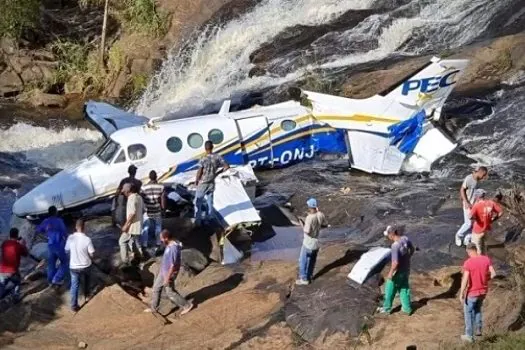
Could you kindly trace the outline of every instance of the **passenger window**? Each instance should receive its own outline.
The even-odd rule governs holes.
[[[135,145],[130,145],[128,148],[128,153],[130,160],[134,161],[137,160],[143,159],[147,155],[147,151],[145,146],[141,144],[133,144]]]
[[[126,160],[126,158],[124,150],[121,150],[119,154],[116,158],[114,162],[115,164],[125,162]]]
[[[212,129],[208,134],[208,138],[212,143],[216,145],[222,143],[224,139],[224,136],[222,131],[218,129]]]
[[[183,145],[181,139],[177,137],[172,137],[168,139],[166,143],[166,146],[170,152],[176,153],[180,151],[181,150]]]
[[[291,120],[285,120],[281,122],[281,128],[285,131],[290,131],[295,129],[297,125],[295,121]]]
[[[188,143],[191,148],[200,148],[203,144],[203,138],[200,134],[196,133],[193,133],[188,136]]]

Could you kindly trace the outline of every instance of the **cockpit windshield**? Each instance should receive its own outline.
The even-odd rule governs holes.
[[[120,148],[120,146],[115,142],[110,139],[108,139],[98,150],[95,154],[101,161],[106,163],[110,163],[113,158]]]

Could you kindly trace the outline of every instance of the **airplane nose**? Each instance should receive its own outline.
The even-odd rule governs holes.
[[[33,215],[45,213],[52,204],[49,198],[41,194],[30,192],[15,201],[12,208],[13,214],[20,217],[24,217],[28,215]]]

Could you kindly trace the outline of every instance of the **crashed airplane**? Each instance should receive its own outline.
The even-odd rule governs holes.
[[[175,120],[152,120],[124,111],[105,103],[89,101],[85,106],[85,117],[106,136],[106,141],[92,156],[60,172],[17,200],[13,207],[13,213],[19,217],[38,216],[46,213],[49,206],[54,205],[60,210],[72,210],[112,196],[130,164],[138,167],[137,177],[146,180],[150,169],[160,174],[159,181],[167,186],[176,184],[181,174],[196,170],[199,160],[203,155],[203,143],[210,139],[215,145],[215,151],[223,156],[230,165],[249,166],[253,168],[278,168],[314,158],[317,153],[335,153],[348,155],[351,167],[370,173],[390,175],[405,171],[426,171],[434,161],[453,150],[456,145],[436,126],[443,105],[467,65],[467,60],[443,59],[433,58],[428,64],[384,93],[365,99],[351,99],[301,90],[297,99],[269,106],[257,106],[242,111],[230,112],[230,101],[225,101],[218,113]]]

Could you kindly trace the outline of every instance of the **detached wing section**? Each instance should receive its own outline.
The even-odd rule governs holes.
[[[148,118],[124,111],[109,104],[101,102],[88,101],[84,107],[84,115],[87,120],[108,138],[112,133],[118,130],[130,127],[144,125],[150,120]]]
[[[457,145],[431,122],[439,120],[441,108],[468,64],[468,60],[442,60],[434,58],[428,64],[381,95],[376,95],[366,99],[351,99],[306,91],[302,91],[302,101],[305,106],[309,107],[314,118],[320,123],[324,123],[334,128],[347,130],[347,146],[352,167],[367,172],[389,175],[398,173],[402,170],[411,171],[429,171],[432,163],[453,150]]]

